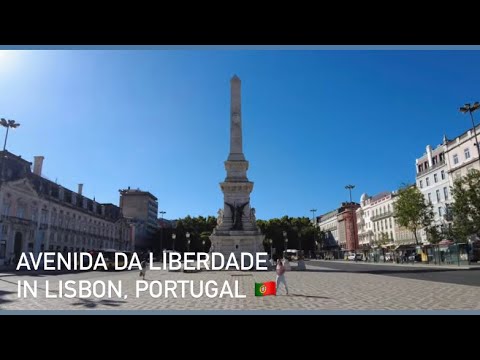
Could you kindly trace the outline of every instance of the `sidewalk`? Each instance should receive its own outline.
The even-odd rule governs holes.
[[[326,263],[326,264],[331,263],[343,263],[363,265],[387,266],[410,267],[410,268],[415,267],[429,268],[448,269],[480,269],[480,264],[460,265],[453,264],[451,265],[437,265],[433,263],[432,264],[420,263],[408,263],[400,264],[389,262],[369,262],[359,261],[357,262],[345,260],[330,260],[312,259],[311,261]]]

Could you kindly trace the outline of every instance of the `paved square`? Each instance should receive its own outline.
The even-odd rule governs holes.
[[[275,272],[251,272],[229,271],[220,272],[204,271],[196,273],[189,273],[161,271],[147,271],[148,281],[159,280],[216,280],[220,287],[226,279],[233,286],[235,280],[239,281],[240,294],[245,294],[247,298],[208,298],[204,296],[195,300],[191,295],[184,298],[152,298],[146,292],[139,298],[135,298],[135,284],[138,279],[138,271],[112,272],[91,272],[72,274],[41,276],[21,276],[13,274],[0,274],[0,310],[90,310],[94,309],[109,310],[480,310],[480,287],[417,280],[369,274],[337,272],[325,267],[307,266],[307,272],[290,271],[286,274],[290,295],[286,297],[282,287],[278,296],[254,297],[254,283],[275,280]],[[31,283],[36,279],[43,289],[46,280],[58,288],[58,280],[84,280],[122,280],[123,292],[129,295],[127,299],[81,299],[75,298],[45,299],[45,290],[39,290],[38,298],[18,299],[17,294],[17,280],[27,280]]]

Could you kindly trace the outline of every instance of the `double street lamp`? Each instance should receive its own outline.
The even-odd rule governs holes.
[[[315,236],[316,228],[316,223],[315,212],[318,210],[316,209],[312,209],[310,210],[312,213],[312,223],[314,227],[313,232],[313,242],[316,243],[317,243]]]
[[[190,233],[188,232],[186,233],[187,245],[187,252],[189,252],[190,246]]]
[[[272,249],[273,240],[271,239],[267,239],[267,242],[270,246],[270,258],[273,258]]]
[[[288,243],[287,232],[285,231],[283,231],[283,234],[285,246],[285,251],[286,251],[288,247]]]
[[[346,184],[345,189],[349,190],[350,198],[350,203],[352,203],[352,196],[351,192],[353,188],[354,190],[355,186],[356,185],[347,185]]]
[[[20,126],[20,123],[16,123],[15,120],[9,120],[2,118],[0,120],[0,125],[7,128],[4,143],[3,151],[7,150],[6,149],[7,140],[8,136],[9,128],[16,128]]]
[[[2,118],[0,120],[0,125],[7,128],[5,137],[2,157],[1,170],[0,175],[2,180],[4,179],[3,178],[4,161],[6,157],[5,151],[6,149],[7,140],[9,131],[10,128],[14,129],[20,126],[20,123],[16,123],[15,120],[9,120]]]
[[[467,103],[458,110],[463,113],[469,113],[471,118],[473,130],[474,132],[476,146],[479,157],[479,163],[480,161],[480,145],[477,138],[476,128],[475,125],[473,115],[472,113],[480,108],[480,104],[477,100],[472,106],[470,103]]]
[[[160,228],[161,226],[160,233],[160,248],[163,252],[163,234],[164,230],[163,215],[167,212],[162,210],[163,211],[159,211],[161,221],[160,222]],[[172,236],[173,238],[173,235]]]

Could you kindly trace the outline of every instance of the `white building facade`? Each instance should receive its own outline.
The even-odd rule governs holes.
[[[437,226],[441,226],[446,225],[445,217],[448,205],[453,200],[450,191],[450,180],[448,167],[446,159],[446,147],[445,143],[440,145],[433,149],[429,144],[426,148],[426,151],[422,157],[416,159],[416,186],[423,194],[426,202],[431,203],[434,215],[434,219],[433,223]],[[421,231],[421,241],[427,243],[427,237],[425,231]]]
[[[475,169],[480,171],[480,167],[479,156],[476,144],[475,134],[472,128],[451,141],[444,138],[445,156],[448,172],[450,176],[450,186],[453,186],[453,181],[467,174],[470,170]],[[480,124],[476,129],[477,136],[480,141]]]
[[[357,211],[357,219],[358,229],[359,245],[365,247],[369,245],[373,247],[377,241],[386,240],[387,243],[394,243],[397,236],[395,229],[396,226],[394,217],[393,208],[395,193],[393,192],[383,192],[376,195],[369,197],[366,193],[362,194],[360,201],[360,207]]]
[[[339,228],[338,220],[337,215],[338,217],[338,208],[325,214],[324,214],[317,217],[317,225],[321,231],[323,231],[326,235],[326,244],[323,245],[331,246],[336,243],[337,245],[341,247],[339,236],[339,231],[338,226]]]

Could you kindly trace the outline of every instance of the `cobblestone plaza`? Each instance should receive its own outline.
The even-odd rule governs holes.
[[[8,273],[0,274],[0,310],[7,310],[241,310],[475,310],[480,310],[480,287],[402,278],[380,275],[337,271],[327,266],[307,266],[307,271],[293,271],[286,273],[290,293],[287,297],[282,287],[278,296],[254,297],[254,283],[275,280],[275,273],[271,271],[204,271],[193,273],[158,271],[148,271],[146,281],[185,280],[193,280],[197,287],[200,280],[215,280],[219,285],[227,281],[234,287],[234,282],[238,281],[240,294],[245,294],[246,298],[209,298],[205,296],[194,298],[187,293],[185,298],[160,297],[155,299],[146,292],[139,297],[135,297],[136,282],[139,278],[137,271],[108,272],[103,271],[56,275],[23,275]],[[77,298],[45,298],[45,283],[48,279],[52,289],[61,281],[78,280],[122,281],[123,292],[129,296],[125,299],[109,298],[98,299],[94,298],[83,299]],[[40,287],[37,297],[17,298],[18,281],[25,281],[31,283],[36,279]]]

